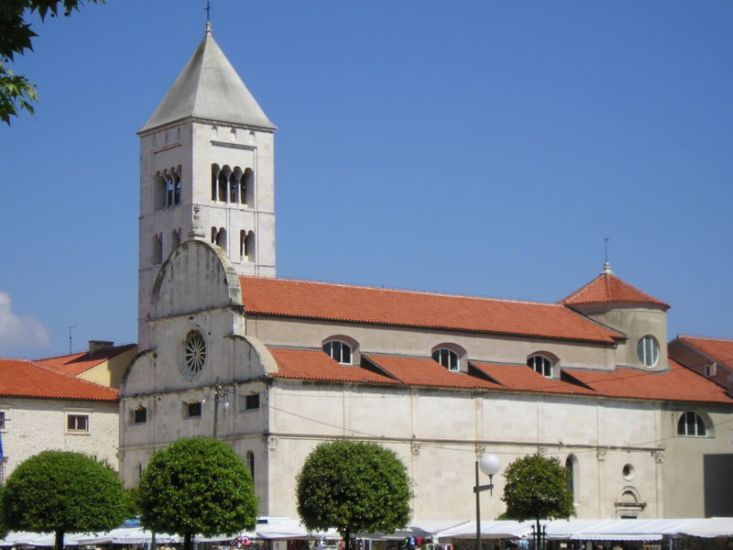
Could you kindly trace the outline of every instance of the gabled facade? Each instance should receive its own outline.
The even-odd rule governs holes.
[[[210,166],[236,162],[272,165],[272,128],[249,94],[236,95],[218,90],[244,89],[207,29],[206,38],[141,133],[141,218],[140,351],[126,373],[120,391],[120,462],[124,483],[133,487],[154,452],[179,438],[201,434],[226,440],[251,466],[262,515],[296,516],[295,479],[308,453],[321,442],[338,438],[375,441],[394,450],[406,465],[413,482],[413,519],[468,519],[474,512],[471,494],[473,465],[477,455],[490,451],[500,455],[505,465],[525,454],[540,453],[557,457],[567,467],[579,517],[671,517],[733,514],[733,500],[708,483],[724,467],[733,468],[728,424],[733,421],[733,401],[726,390],[666,355],[668,305],[622,281],[606,267],[596,279],[558,303],[525,302],[275,279],[274,238],[266,239],[267,255],[248,263],[226,243],[216,241],[219,225],[231,236],[234,225],[252,223],[260,236],[274,230],[272,169],[254,189],[268,189],[266,203],[255,203],[261,215],[225,201]],[[172,207],[153,209],[157,176],[176,163],[190,167],[177,204],[174,185]],[[156,262],[144,256],[158,235],[172,229],[171,220],[180,220],[180,240],[154,250]],[[487,520],[504,510],[496,497],[481,507]],[[235,129],[233,141],[223,142],[214,129]],[[198,105],[198,88],[216,100]],[[498,495],[503,490],[502,474],[495,478]],[[222,80],[201,77],[220,70]],[[239,142],[242,129],[253,140]],[[180,127],[182,140],[170,143]]]

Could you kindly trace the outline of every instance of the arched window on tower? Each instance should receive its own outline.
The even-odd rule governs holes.
[[[230,195],[229,199],[232,204],[239,204],[239,181],[241,177],[241,169],[238,167],[236,167],[230,176]]]
[[[180,234],[181,236],[181,232],[180,228],[172,231],[171,238],[171,244],[172,250],[173,250],[179,246],[181,241]]]
[[[173,201],[173,205],[179,205],[181,198],[181,189],[182,185],[181,180],[181,167],[179,166],[177,170],[174,172],[173,176],[174,194]]]
[[[211,236],[210,240],[212,244],[216,244],[217,233],[218,231],[216,227],[211,227]]]
[[[255,250],[256,244],[255,237],[255,233],[252,231],[248,231],[246,235],[244,243],[244,257],[250,262],[254,262],[256,258]]]
[[[166,181],[162,174],[158,172],[155,177],[154,192],[154,206],[156,210],[164,208],[166,204]]]
[[[217,198],[217,191],[218,187],[217,186],[220,168],[217,164],[211,164],[211,200],[216,202]]]
[[[162,262],[163,250],[163,243],[162,234],[155,234],[153,237],[152,262],[154,264],[159,264]]]
[[[254,194],[254,171],[250,168],[246,168],[240,179],[240,199],[241,203],[251,207],[253,206]]]
[[[226,250],[226,230],[223,228],[219,228],[219,229],[216,234],[215,244],[221,248]]]
[[[173,178],[170,174],[166,174],[165,179],[165,187],[166,193],[165,206],[170,207],[174,205],[174,183]]]
[[[218,182],[218,200],[221,202],[227,202],[228,188],[228,182],[231,171],[230,167],[226,165],[219,171]]]

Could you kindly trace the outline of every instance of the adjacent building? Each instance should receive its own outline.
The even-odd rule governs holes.
[[[0,359],[0,479],[0,483],[24,460],[39,452],[50,449],[84,452],[110,464],[114,469],[118,468],[117,448],[119,435],[118,409],[119,405],[117,386],[122,373],[134,355],[135,345],[113,347],[112,342],[90,342],[90,351],[39,360]]]

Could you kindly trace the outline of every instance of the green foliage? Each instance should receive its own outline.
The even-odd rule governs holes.
[[[506,517],[512,519],[521,520],[534,519],[567,518],[575,513],[572,495],[568,489],[567,484],[566,471],[557,458],[532,455],[517,459],[509,465],[504,474],[506,482],[502,499],[507,504]]]
[[[16,55],[21,55],[32,49],[32,39],[37,36],[27,19],[37,12],[42,21],[48,16],[54,17],[60,14],[68,16],[83,4],[83,0],[1,0],[0,5],[0,119],[9,124],[11,116],[17,116],[19,109],[24,109],[30,113],[34,111],[32,104],[37,98],[36,88],[24,77],[14,74],[7,64],[13,61]],[[106,0],[87,0],[92,3],[102,3]]]
[[[136,517],[140,515],[140,493],[139,488],[134,487],[132,488],[126,489],[126,518],[132,518]]]
[[[4,513],[8,529],[44,532],[54,531],[59,536],[66,532],[77,532],[107,530],[117,527],[124,520],[126,498],[122,485],[117,476],[108,466],[80,453],[57,451],[45,451],[31,457],[19,465],[7,479],[3,500]]]
[[[250,473],[241,460],[229,446],[216,440],[204,438],[181,439],[154,455],[140,482],[140,503],[142,524],[153,531],[174,533],[184,536],[189,544],[191,535],[200,533],[206,536],[221,534],[229,535],[255,526],[257,504]]]
[[[394,452],[373,443],[337,441],[319,445],[308,457],[297,479],[297,501],[298,511],[303,522],[310,529],[325,529],[334,526],[348,543],[351,535],[362,532],[381,532],[390,533],[406,525],[409,520],[411,490],[406,468]]]

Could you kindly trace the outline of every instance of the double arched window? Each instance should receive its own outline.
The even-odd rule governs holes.
[[[182,170],[180,166],[157,172],[156,177],[156,198],[155,202],[158,209],[174,207],[180,203],[182,186],[181,175]]]
[[[707,427],[702,417],[694,411],[686,411],[679,417],[677,425],[677,435],[703,437],[708,435]]]
[[[552,378],[553,374],[553,360],[544,355],[538,354],[533,354],[527,360],[527,365],[541,375],[548,378]]]
[[[211,169],[211,201],[251,206],[253,201],[254,183],[254,171],[250,168],[243,169],[237,166],[233,168],[227,165],[221,167],[217,164],[212,164]]]
[[[323,344],[323,351],[338,363],[348,365],[352,364],[353,354],[352,346],[348,343],[341,340],[329,340]]]

